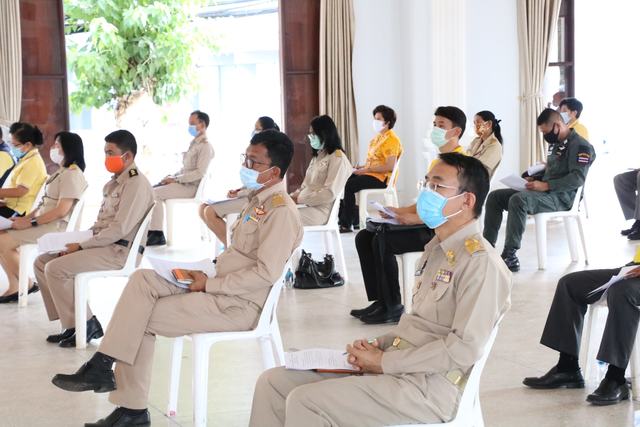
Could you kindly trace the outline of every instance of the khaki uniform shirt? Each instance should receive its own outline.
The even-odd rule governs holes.
[[[466,373],[479,359],[498,318],[510,308],[511,274],[497,252],[482,236],[477,221],[473,221],[441,242],[436,235],[426,246],[423,255],[417,265],[416,282],[413,293],[413,314],[403,314],[399,323],[390,333],[378,338],[381,348],[385,350],[382,360],[384,374],[425,373],[428,383],[431,374],[445,374],[453,369]]]
[[[183,153],[183,167],[175,176],[177,183],[185,184],[198,185],[200,181],[206,173],[210,163],[214,156],[214,150],[212,146],[208,141],[206,134],[202,134],[192,140],[187,151]]]
[[[92,227],[93,237],[86,241],[80,243],[81,247],[85,249],[110,245],[122,239],[128,241],[130,245],[142,221],[154,202],[152,187],[146,177],[138,172],[136,165],[132,164],[118,175],[114,175],[108,183],[103,187],[103,201],[96,221]],[[146,239],[143,239],[143,246]]]
[[[305,177],[298,194],[298,203],[312,206],[327,205],[329,210],[336,198],[340,196],[347,180],[352,172],[352,166],[343,151],[339,149],[330,154],[323,150],[319,151],[317,156],[312,159],[307,169]]]
[[[38,208],[38,216],[52,210],[57,206],[60,199],[70,199],[79,200],[82,196],[88,186],[82,170],[77,165],[73,164],[68,167],[61,167],[45,182],[45,194]],[[61,224],[66,224],[71,214],[71,209],[68,214],[60,220]]]
[[[282,274],[283,267],[295,249],[301,242],[303,230],[296,205],[286,192],[284,183],[280,183],[251,195],[233,227],[230,247],[217,258],[216,269],[216,276],[207,279],[206,290],[210,294],[236,296],[262,307],[267,297],[271,287]]]
[[[480,160],[487,169],[491,178],[495,172],[501,161],[502,157],[502,145],[498,140],[493,133],[485,140],[483,142],[480,137],[475,138],[471,143],[468,149],[468,155]]]

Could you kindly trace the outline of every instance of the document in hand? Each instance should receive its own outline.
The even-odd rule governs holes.
[[[179,283],[172,274],[173,269],[193,270],[202,271],[209,277],[214,277],[216,273],[215,264],[209,259],[205,259],[195,262],[183,262],[151,257],[146,257],[146,259],[151,265],[152,269],[162,277],[177,286],[185,289],[189,289],[189,285]]]
[[[537,173],[541,172],[546,169],[546,164],[542,163],[537,163],[537,164],[530,166],[527,170],[527,174],[530,176],[536,175]]]
[[[12,226],[13,222],[10,220],[6,218],[0,216],[0,230],[4,230],[12,228]]]
[[[93,236],[93,232],[90,230],[83,230],[85,231],[61,232],[48,233],[37,239],[38,249],[39,253],[57,253],[66,250],[66,244],[73,243],[80,243],[89,239]]]
[[[328,349],[315,348],[293,352],[285,352],[285,368],[293,370],[311,370],[316,369],[327,370],[350,371],[357,372],[352,365],[348,363],[347,356],[344,351]]]
[[[383,212],[385,214],[393,218],[397,217],[396,216],[395,212],[392,211],[386,208],[381,204],[379,202],[373,201],[368,203],[370,204],[369,205],[375,209],[377,211]]]
[[[600,299],[601,300],[606,294],[609,288],[616,283],[624,279],[627,273],[632,270],[638,266],[632,265],[634,266],[629,266],[623,267],[617,275],[611,277],[611,279],[603,285],[595,289],[588,294],[589,297],[601,291],[604,291]]]
[[[514,174],[501,178],[500,182],[512,189],[519,191],[523,191],[527,188],[525,186],[527,182],[524,178]]]

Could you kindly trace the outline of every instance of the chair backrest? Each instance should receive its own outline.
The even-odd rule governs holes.
[[[573,213],[577,213],[579,210],[580,202],[581,202],[583,186],[579,186],[576,192],[572,207],[570,211]]]
[[[336,198],[333,203],[328,220],[325,225],[328,224],[332,224],[337,223],[338,217],[339,212],[340,202],[342,198],[342,193],[340,193]]]
[[[210,179],[213,171],[213,164],[214,160],[212,159],[208,167],[206,172],[200,181],[194,199],[198,201],[202,202],[206,200],[205,193]]]
[[[129,250],[126,261],[122,269],[127,271],[131,271],[135,270],[137,264],[137,260],[139,252],[138,249],[142,243],[142,239],[146,237],[148,225],[150,221],[155,203],[153,203],[148,212],[147,212],[136,233],[131,246]]]
[[[284,284],[286,274],[290,267],[290,259],[285,265],[282,275],[279,278],[273,285],[270,290],[269,294],[262,309],[256,330],[261,331],[267,331],[274,320],[280,295]]]
[[[399,170],[400,157],[399,156],[396,160],[396,161],[388,182],[387,183],[387,189],[390,189],[395,188],[396,183]]]
[[[73,208],[66,227],[66,232],[78,231],[80,224],[80,219],[86,200],[86,196],[88,192],[86,188],[81,196],[78,200]]]
[[[35,198],[32,205],[31,209],[28,213],[32,212],[33,211],[38,208],[40,203],[44,196],[45,195],[46,185],[45,186],[46,178],[45,181],[42,181],[41,185]]]

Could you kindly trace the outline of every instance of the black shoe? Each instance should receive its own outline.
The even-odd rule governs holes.
[[[359,319],[366,324],[376,324],[397,323],[404,311],[403,305],[399,304],[391,308],[384,306],[374,311],[371,313],[363,316]]]
[[[364,315],[370,314],[378,308],[382,306],[382,302],[380,301],[375,301],[367,307],[362,309],[355,309],[350,311],[350,315],[356,318],[360,318]]]
[[[506,265],[510,271],[514,272],[518,272],[520,269],[520,264],[519,260],[516,255],[516,249],[507,249],[505,248],[501,256]]]
[[[69,375],[65,374],[58,374],[53,377],[52,383],[63,390],[75,392],[89,391],[93,391],[97,393],[109,392],[116,389],[115,377],[112,369],[100,369],[94,365],[90,361],[83,364],[78,371],[74,374]]]
[[[19,300],[19,296],[18,291],[14,293],[0,297],[0,304],[3,303],[17,302]],[[28,290],[28,294],[34,293],[39,291],[39,285],[35,284]]]
[[[133,415],[127,408],[118,407],[107,417],[94,423],[85,423],[85,427],[117,427],[140,426],[151,426],[149,411],[146,409],[142,412]]]
[[[166,240],[163,231],[155,230],[150,230],[152,231],[148,231],[148,236],[146,246],[155,246],[166,245]]]
[[[75,335],[75,328],[68,328],[70,329],[66,329],[59,334],[57,334],[49,335],[46,339],[47,342],[52,343],[58,343]]]
[[[627,235],[628,240],[640,240],[640,229],[632,231],[630,234]]]
[[[629,388],[626,383],[620,384],[616,381],[605,376],[605,377],[601,382],[599,386],[593,393],[588,396],[586,400],[594,405],[600,406],[613,405],[625,400],[629,399]]]
[[[351,227],[344,226],[340,226],[339,228],[339,232],[344,234],[345,233],[351,233],[353,231]]]
[[[569,372],[558,372],[557,366],[555,366],[541,377],[528,377],[523,380],[523,384],[534,389],[547,389],[566,388],[571,389],[580,388],[584,388],[584,380],[580,370]]]
[[[636,231],[640,230],[640,220],[636,220],[633,224],[631,228],[623,230],[621,230],[620,234],[624,236],[627,236]]]
[[[93,339],[101,338],[104,334],[100,323],[94,314],[92,318],[87,321],[86,334],[86,342],[89,343]],[[60,341],[59,346],[64,348],[75,347],[76,345],[76,340],[75,329],[74,334],[71,336]]]

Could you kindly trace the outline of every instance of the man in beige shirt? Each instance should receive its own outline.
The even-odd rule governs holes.
[[[451,420],[455,413],[470,368],[481,358],[484,347],[497,321],[510,306],[511,275],[495,250],[482,238],[477,220],[489,187],[488,173],[482,163],[473,158],[456,153],[440,154],[440,161],[429,171],[429,188],[423,191],[418,200],[418,213],[427,226],[435,229],[436,237],[426,245],[424,254],[417,265],[412,314],[403,314],[397,327],[370,344],[365,338],[347,346],[348,360],[362,376],[298,371],[276,368],[265,372],[259,379],[255,390],[250,425],[255,427],[296,426],[374,426],[419,423],[438,423]],[[437,199],[445,202],[437,206],[430,202]]]
[[[302,227],[296,206],[287,194],[282,180],[293,156],[293,145],[286,135],[277,131],[267,131],[255,135],[246,151],[246,157],[241,174],[244,183],[254,189],[238,220],[234,225],[232,244],[217,259],[215,277],[208,277],[201,271],[188,271],[193,281],[188,290],[176,286],[151,270],[140,270],[132,275],[119,301],[105,337],[96,354],[73,375],[55,375],[53,383],[64,390],[81,391],[111,392],[109,400],[119,407],[106,418],[88,426],[101,426],[150,425],[147,403],[156,334],[173,337],[194,333],[250,330],[256,326],[264,303],[273,284],[282,274],[286,262],[302,239]],[[116,361],[115,376],[111,366]]]
[[[123,267],[130,250],[137,250],[141,255],[145,248],[131,248],[132,242],[142,221],[153,205],[152,187],[146,177],[139,173],[134,162],[137,150],[136,138],[127,130],[118,130],[105,136],[105,165],[108,171],[114,174],[111,179],[103,188],[103,201],[96,221],[92,227],[93,237],[83,242],[68,244],[66,250],[60,254],[41,254],[34,263],[34,272],[41,290],[49,320],[60,320],[63,332],[46,337],[48,342],[57,343],[62,347],[76,347],[75,328],[74,295],[75,276],[81,272],[119,269]],[[87,342],[103,335],[102,327],[89,308],[87,314]]]
[[[164,219],[164,201],[168,199],[183,198],[187,199],[195,197],[199,184],[206,174],[214,155],[214,150],[207,137],[206,131],[210,122],[209,115],[196,109],[189,117],[189,132],[194,138],[191,142],[187,151],[183,153],[183,168],[175,174],[163,178],[160,183],[154,186],[154,197],[156,202],[149,227],[147,246],[165,245],[166,241],[163,231]]]

